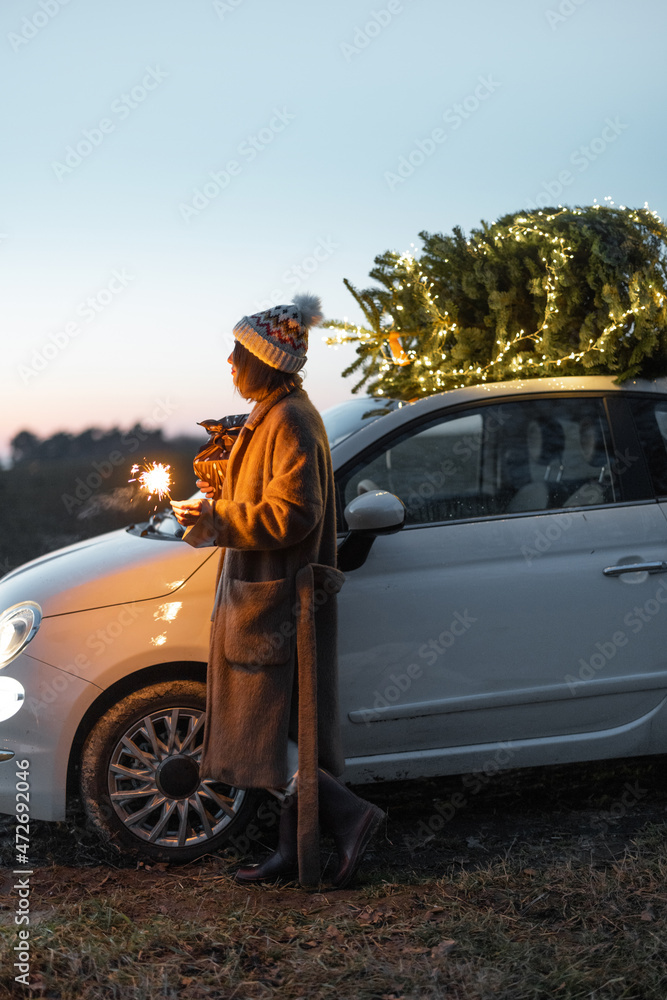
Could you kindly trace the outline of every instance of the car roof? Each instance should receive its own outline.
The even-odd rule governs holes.
[[[432,412],[464,404],[484,401],[495,396],[506,398],[537,393],[548,395],[552,393],[604,391],[667,393],[667,378],[651,380],[641,379],[630,379],[620,384],[615,383],[614,376],[557,376],[553,377],[509,380],[502,382],[486,383],[448,390],[412,401],[373,422],[342,441],[331,450],[335,468],[339,468],[361,450],[392,431]]]

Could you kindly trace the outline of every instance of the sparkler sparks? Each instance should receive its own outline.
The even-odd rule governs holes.
[[[136,464],[132,466],[131,472],[136,475],[129,482],[139,481],[140,489],[148,494],[149,499],[155,494],[160,501],[166,496],[170,498],[171,477],[170,472],[170,466],[160,463],[150,463],[144,462],[142,466]]]

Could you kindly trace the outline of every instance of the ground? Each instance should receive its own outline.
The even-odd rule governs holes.
[[[35,823],[31,832],[32,898],[30,996],[69,1000],[109,997],[125,1000],[299,998],[350,1000],[488,1000],[537,1000],[556,998],[647,1000],[667,996],[667,967],[665,960],[667,794],[661,757],[388,784],[355,789],[387,810],[388,817],[351,888],[307,891],[293,885],[271,888],[241,887],[232,882],[236,861],[217,854],[180,867],[120,857],[99,841],[76,813],[66,824]],[[14,877],[6,869],[0,895],[0,932],[4,955],[0,978],[0,996],[10,995],[14,974],[9,957],[16,942]],[[12,866],[13,819],[1,817],[1,860]],[[334,860],[324,849],[325,882]]]

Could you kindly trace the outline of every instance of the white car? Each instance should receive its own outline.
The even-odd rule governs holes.
[[[667,742],[667,380],[616,385],[610,377],[532,379],[459,389],[403,405],[366,400],[375,413],[364,421],[356,400],[349,427],[341,426],[342,407],[326,412],[338,493],[340,534],[339,563],[347,578],[339,597],[339,653],[345,780],[355,783],[460,773],[489,775],[503,768],[664,753]],[[257,806],[257,794],[199,778],[208,640],[218,549],[194,549],[181,541],[182,529],[168,511],[146,522],[70,546],[17,568],[0,582],[0,811],[15,812],[17,771],[27,775],[30,815],[39,820],[64,820],[68,794],[78,791],[95,828],[125,849],[182,861],[239,841]]]

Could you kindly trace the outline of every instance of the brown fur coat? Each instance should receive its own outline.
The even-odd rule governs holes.
[[[336,631],[336,593],[344,578],[336,569],[336,533],[334,487],[329,446],[322,420],[303,389],[280,389],[255,405],[231,452],[220,501],[183,536],[192,546],[214,543],[223,547],[213,618],[207,685],[206,729],[201,774],[240,787],[282,787],[287,782],[287,735],[299,742],[299,779],[314,780],[312,761],[339,775],[344,767],[339,730]],[[304,770],[305,755],[313,738],[311,765]],[[298,699],[299,683],[306,686],[306,698]],[[300,671],[295,671],[298,641]],[[308,615],[309,593],[313,613]]]

